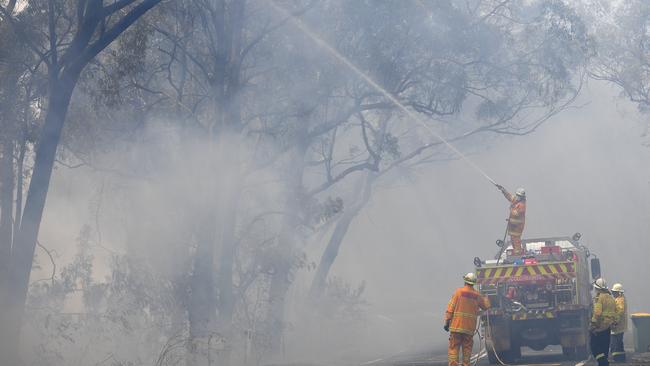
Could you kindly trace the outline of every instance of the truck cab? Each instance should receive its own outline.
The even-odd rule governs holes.
[[[511,362],[521,357],[521,347],[527,346],[535,350],[542,350],[550,345],[561,345],[564,355],[572,359],[586,359],[588,348],[588,330],[591,307],[591,297],[592,279],[600,276],[600,265],[597,258],[593,258],[588,249],[579,242],[580,235],[576,234],[572,237],[553,237],[522,240],[526,250],[525,255],[513,256],[511,244],[500,242],[501,249],[494,259],[483,261],[475,257],[478,290],[488,297],[492,306],[482,317],[482,325],[486,340],[487,352],[491,364],[497,363],[499,359],[504,362]]]

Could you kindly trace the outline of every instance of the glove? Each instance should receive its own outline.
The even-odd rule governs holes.
[[[446,322],[445,323],[445,324],[443,328],[446,332],[450,332],[449,331],[450,322],[448,321]]]

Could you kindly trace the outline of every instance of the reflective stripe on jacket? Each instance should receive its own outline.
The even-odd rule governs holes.
[[[476,326],[479,309],[487,310],[490,306],[488,298],[483,296],[471,286],[467,285],[457,289],[454,293],[448,304],[445,316],[445,320],[450,322],[450,331],[453,332],[468,334],[475,334]]]
[[[627,331],[627,307],[624,295],[619,295],[621,296],[614,298],[616,305],[617,321],[616,325],[612,326],[611,331],[612,334],[618,334],[623,333]]]
[[[521,236],[523,232],[525,224],[526,200],[519,200],[516,195],[513,195],[507,192],[503,192],[504,195],[509,202],[511,202],[510,209],[510,213],[508,221],[508,235],[515,236]]]
[[[598,293],[593,302],[593,308],[591,324],[595,332],[600,332],[608,329],[616,323],[617,315],[616,303],[613,297],[608,293]]]

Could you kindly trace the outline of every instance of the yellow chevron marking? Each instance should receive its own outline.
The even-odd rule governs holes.
[[[548,273],[544,267],[545,266],[541,265],[536,267],[539,269],[540,273],[544,275],[548,274]]]
[[[523,271],[526,268],[524,267],[519,267],[515,273],[515,275],[513,276],[517,277],[522,275]]]
[[[490,278],[492,273],[492,270],[494,269],[490,268],[486,270],[485,278]]]
[[[552,264],[550,264],[549,267],[551,271],[552,274],[554,274],[558,273],[558,267],[556,265]]]
[[[513,267],[508,267],[506,271],[504,277],[510,277],[514,269]]]
[[[503,273],[503,268],[497,268],[495,272],[494,277],[501,277],[502,271]]]
[[[567,267],[565,264],[559,264],[559,266],[563,273],[564,271],[565,273],[568,272]]]

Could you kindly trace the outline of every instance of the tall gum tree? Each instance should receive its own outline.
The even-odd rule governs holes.
[[[8,271],[8,280],[2,296],[8,303],[0,325],[3,335],[0,352],[9,364],[16,364],[18,359],[18,345],[22,320],[37,239],[57,150],[73,92],[83,70],[95,57],[149,10],[162,0],[122,0],[114,1],[92,0],[65,1],[60,0],[28,1],[22,13],[31,14],[39,12],[48,16],[43,38],[35,35],[30,31],[40,24],[30,24],[27,18],[13,12],[14,0],[6,7],[0,7],[0,12],[3,22],[9,23],[18,38],[30,48],[47,67],[48,81],[48,93],[44,124],[38,139],[33,171],[25,201],[25,206],[11,251],[11,259]]]

